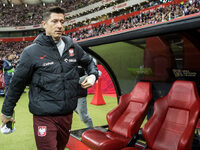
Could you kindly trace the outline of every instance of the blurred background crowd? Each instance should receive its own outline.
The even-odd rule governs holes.
[[[168,2],[170,2],[173,0],[149,0],[126,9],[123,9],[114,13],[110,13],[105,16],[107,16],[104,20],[115,17],[125,15],[129,13],[140,11],[138,14],[134,16],[131,16],[126,19],[121,19],[120,21],[111,23],[106,25],[105,23],[100,24],[91,28],[81,28],[80,27],[91,24],[94,19],[86,20],[85,21],[66,26],[66,31],[78,28],[80,29],[76,31],[72,32],[68,32],[68,36],[69,36],[75,41],[84,39],[105,34],[122,31],[130,28],[134,28],[150,24],[154,24],[160,22],[168,21],[176,18],[181,17],[199,12],[200,7],[199,0],[189,0],[185,2],[175,3],[166,7],[157,7],[157,9],[150,10],[146,11],[141,11],[142,10],[155,6]],[[8,0],[6,4],[1,3],[0,8],[1,9],[0,16],[0,28],[3,27],[24,26],[40,24],[42,19],[41,15],[44,8],[54,5],[58,5],[64,7],[69,12],[76,10],[101,1],[102,0],[59,0],[55,3],[43,3],[32,5],[26,5],[28,4],[20,5],[15,5],[11,4]],[[7,54],[15,54],[15,62],[19,57],[22,51],[25,47],[32,42],[22,41],[24,42],[0,42],[0,60],[4,60]],[[93,13],[102,9],[122,3],[128,0],[117,0],[92,10],[69,17],[66,16],[66,20],[74,19],[75,18],[86,15],[89,13]],[[102,17],[96,17],[95,22],[103,21]]]
[[[101,0],[62,0],[64,1],[59,1],[55,3],[41,3],[33,5],[27,5],[29,4],[21,5],[15,5],[8,1],[8,4],[4,4],[0,5],[0,11],[1,9],[0,16],[1,18],[0,23],[0,27],[20,26],[24,26],[31,25],[40,24],[42,19],[42,17],[41,15],[44,9],[48,8],[48,7],[56,5],[65,8],[67,12],[72,12],[70,11],[76,10],[89,5],[97,2]]]

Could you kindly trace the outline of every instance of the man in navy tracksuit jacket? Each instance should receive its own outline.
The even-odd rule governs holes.
[[[12,54],[8,54],[6,59],[4,60],[3,67],[3,72],[5,84],[5,92],[6,90],[5,94],[6,93],[10,83],[12,77],[14,72],[14,68],[12,64],[13,55]]]
[[[21,56],[10,85],[10,87],[6,95],[2,108],[2,113],[1,118],[3,125],[9,121],[15,122],[11,116],[16,105],[27,84],[29,84],[29,111],[33,114],[34,132],[38,150],[63,150],[67,143],[69,136],[69,131],[71,127],[72,119],[72,114],[77,105],[78,93],[79,75],[77,70],[77,66],[80,65],[85,68],[86,71],[89,76],[83,81],[81,85],[84,89],[92,86],[98,77],[98,70],[91,57],[86,53],[83,50],[78,44],[73,42],[69,37],[61,35],[64,30],[64,10],[59,7],[54,7],[47,10],[43,15],[43,22],[42,22],[45,32],[41,34],[34,40],[33,44],[25,48]]]

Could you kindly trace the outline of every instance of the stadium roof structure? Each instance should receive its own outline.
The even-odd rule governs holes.
[[[54,3],[58,0],[0,0],[0,3],[5,4],[12,4],[16,5],[25,4],[34,5],[32,4],[46,3]]]

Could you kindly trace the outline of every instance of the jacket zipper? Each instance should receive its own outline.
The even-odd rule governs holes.
[[[58,62],[59,62],[61,69],[61,76],[63,84],[64,96],[64,104],[66,107],[66,100],[65,102],[66,97],[65,92],[65,83],[64,85],[65,81],[64,83],[63,69],[62,60],[63,62],[62,56],[64,55],[60,56],[60,53],[59,55]],[[56,49],[58,53],[59,53],[58,50],[57,46],[55,46]]]

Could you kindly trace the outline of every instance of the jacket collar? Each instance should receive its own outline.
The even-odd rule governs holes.
[[[40,34],[36,37],[36,38],[33,43],[35,43],[39,44],[43,46],[56,46],[56,44],[51,36],[47,36],[45,32]],[[71,47],[75,47],[72,45],[74,45],[73,40],[67,36],[63,35],[61,36],[63,37],[61,37],[63,41],[64,41],[66,46],[67,46],[67,49]]]

